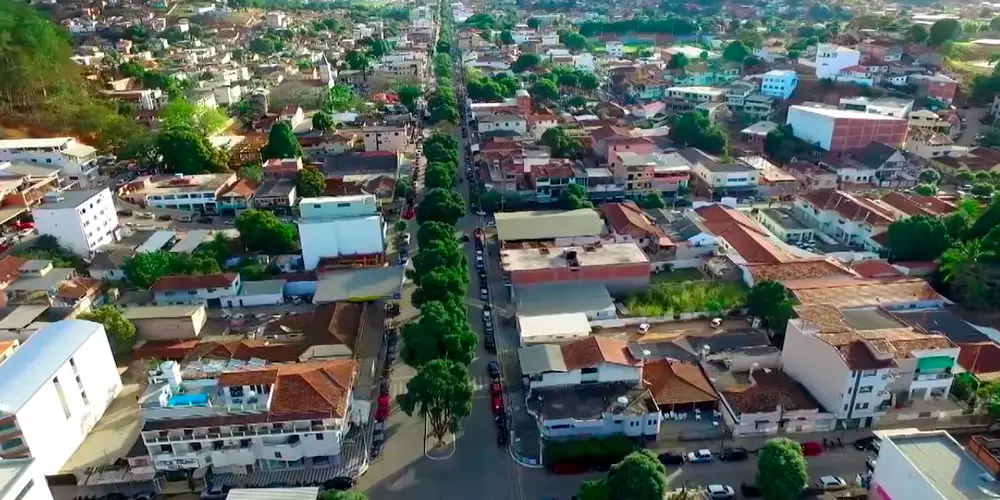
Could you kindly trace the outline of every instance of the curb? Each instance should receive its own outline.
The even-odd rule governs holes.
[[[457,448],[457,436],[451,434],[453,440],[450,447],[451,447],[450,453],[445,456],[440,456],[438,457],[432,456],[428,453],[428,449],[426,445],[426,438],[424,445],[424,456],[428,459],[436,461],[444,461],[449,459],[453,457],[456,452]]]
[[[515,453],[514,448],[514,444],[515,440],[513,439],[514,435],[513,431],[511,431],[511,439],[508,441],[511,443],[508,447],[508,451],[512,459],[519,465],[526,468],[535,469],[540,469],[544,467],[540,460],[536,459],[537,463],[533,464],[526,462],[524,458],[520,457]]]

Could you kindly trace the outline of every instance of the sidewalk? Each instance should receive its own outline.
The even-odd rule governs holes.
[[[684,450],[689,451],[697,449],[708,449],[715,452],[724,447],[742,447],[752,452],[761,449],[770,439],[783,437],[800,442],[806,442],[813,441],[822,443],[824,439],[828,440],[840,438],[844,445],[849,446],[856,440],[863,437],[872,436],[875,429],[852,429],[818,433],[783,433],[772,435],[732,437],[698,440],[658,440],[648,445],[647,448],[659,452]]]

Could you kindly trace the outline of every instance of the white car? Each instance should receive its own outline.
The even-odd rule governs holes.
[[[637,330],[638,334],[643,335],[649,332],[651,325],[648,323],[642,323],[638,326]]]
[[[731,487],[727,485],[715,484],[711,484],[706,487],[706,491],[710,499],[717,500],[725,500],[734,498],[735,494],[735,490]]]
[[[482,314],[484,320],[488,321],[490,320],[492,315],[490,310],[484,310]]]
[[[821,476],[817,482],[817,486],[826,491],[845,489],[848,485],[844,479],[836,476]]]
[[[486,216],[486,212],[482,210],[478,210],[475,214],[481,217],[485,217]]]
[[[707,463],[712,462],[713,456],[710,450],[706,449],[701,449],[696,451],[688,453],[686,458],[689,463]]]

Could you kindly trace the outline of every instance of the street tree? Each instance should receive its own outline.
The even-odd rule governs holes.
[[[748,293],[746,303],[749,316],[760,319],[770,331],[780,335],[784,333],[786,325],[792,314],[792,300],[786,288],[779,282],[768,280],[764,280],[755,284]]]
[[[427,191],[419,204],[416,217],[418,223],[422,224],[428,221],[434,221],[443,222],[451,225],[455,225],[465,212],[465,204],[461,195],[454,190],[443,188],[435,188]]]
[[[136,342],[136,328],[132,322],[125,318],[120,309],[112,304],[94,308],[78,316],[79,319],[92,321],[103,325],[112,350],[115,354],[129,353]]]
[[[289,122],[282,120],[273,125],[269,134],[268,142],[261,151],[261,155],[263,159],[286,159],[301,158],[303,155],[301,146],[293,133]]]
[[[249,251],[257,251],[272,255],[289,254],[295,250],[297,237],[296,227],[292,224],[283,221],[271,212],[254,209],[250,209],[240,213],[236,218],[235,225],[240,234],[240,239]]]
[[[255,183],[260,183],[263,179],[263,169],[261,163],[251,163],[240,168],[237,175],[241,178],[249,180]]]
[[[798,442],[785,438],[773,438],[768,441],[758,453],[757,485],[768,500],[797,500],[807,486],[808,476],[807,464],[802,452],[801,446]]]
[[[976,239],[959,243],[946,250],[941,256],[939,269],[944,282],[948,283],[953,281],[961,275],[969,273],[978,267],[983,261],[997,257],[990,249],[985,246],[981,240]]]
[[[937,186],[932,184],[922,183],[914,187],[914,192],[921,196],[933,196],[937,191]]]
[[[422,91],[419,85],[407,84],[402,84],[397,87],[396,91],[401,103],[404,104],[411,113],[415,113],[417,110],[417,104],[422,92]]]
[[[467,292],[467,271],[459,268],[439,268],[421,276],[421,285],[413,292],[412,303],[421,309],[423,304],[434,301],[450,303],[460,302]]]
[[[447,302],[435,301],[424,302],[420,306],[420,320],[408,323],[402,330],[403,344],[401,359],[408,365],[418,369],[435,360],[443,359],[460,363],[466,366],[473,360],[477,343],[477,336],[470,328],[459,298],[449,298]]]
[[[551,102],[556,100],[560,97],[560,93],[556,83],[549,79],[539,79],[529,90],[530,95],[538,102],[543,103]]]
[[[364,71],[370,66],[371,60],[369,56],[365,52],[357,50],[350,50],[346,56],[346,61],[350,69]]]
[[[330,113],[321,109],[315,113],[312,118],[312,123],[314,128],[322,132],[326,132],[332,130],[335,125],[334,119]]]
[[[458,153],[457,149],[451,148],[438,142],[424,143],[424,155],[428,162],[429,163],[440,163],[458,166]]]
[[[973,218],[966,211],[958,210],[942,219],[944,224],[949,238],[954,242],[963,240],[972,222]]]
[[[662,196],[659,192],[652,192],[654,193],[649,193],[643,196],[639,203],[642,208],[647,209],[660,209],[665,207],[665,203]]]
[[[586,71],[577,71],[577,75],[579,80],[579,85],[581,89],[589,92],[598,89],[600,85],[600,82],[596,75],[592,72]]]
[[[428,147],[436,144],[441,146],[445,150],[457,152],[459,148],[459,144],[457,140],[453,135],[444,133],[434,133],[424,141],[425,150]],[[430,158],[434,161],[442,161],[440,158]]]
[[[410,273],[411,280],[419,287],[423,285],[423,278],[436,270],[443,269],[455,270],[463,277],[463,281],[467,283],[467,262],[464,251],[457,243],[444,240],[437,240],[421,246],[418,253],[413,257],[413,269]]]
[[[592,208],[592,204],[589,199],[586,189],[582,185],[576,184],[570,184],[567,188],[562,191],[559,198],[559,206],[564,209],[571,210],[586,208]]]
[[[972,186],[971,193],[974,196],[982,198],[987,198],[993,195],[995,189],[993,185],[987,182],[978,182]]]
[[[453,188],[457,181],[457,177],[454,166],[444,163],[431,163],[426,168],[424,176],[424,181],[426,189],[443,188]]]
[[[668,482],[665,468],[659,461],[652,451],[643,449],[629,454],[620,462],[611,467],[607,480],[607,490],[614,493],[614,497],[632,500],[662,500],[668,490]]]
[[[455,227],[449,225],[441,222],[431,221],[419,226],[417,233],[417,243],[420,248],[428,248],[434,243],[440,243],[457,248],[458,244]]]
[[[952,241],[944,221],[940,218],[924,215],[917,215],[893,222],[887,230],[888,245],[890,252],[890,258],[894,261],[930,261],[938,258],[951,245]]]
[[[412,181],[408,178],[399,178],[396,182],[394,192],[394,197],[398,199],[407,199],[414,194],[414,191]]]
[[[326,179],[324,173],[317,167],[310,165],[298,171],[296,176],[298,196],[307,198],[321,196],[324,194],[326,187]]]
[[[436,359],[423,366],[407,384],[407,392],[398,398],[398,403],[402,411],[409,416],[416,414],[426,418],[431,427],[433,435],[441,445],[446,435],[456,433],[459,429],[462,419],[471,414],[473,390],[468,370],[463,364],[450,360]]]

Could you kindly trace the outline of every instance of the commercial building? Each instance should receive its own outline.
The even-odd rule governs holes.
[[[604,223],[597,211],[593,209],[579,209],[564,211],[530,211],[499,213],[495,214],[498,237],[502,245],[507,245],[530,242],[551,241],[557,246],[563,246],[595,243],[605,231]]]
[[[794,105],[789,108],[786,124],[791,125],[795,136],[804,141],[827,151],[836,152],[863,148],[872,142],[880,142],[900,148],[905,142],[909,123],[904,119],[884,116],[857,111],[833,109],[816,105]]]
[[[751,166],[743,162],[721,163],[715,158],[695,148],[686,148],[676,152],[690,163],[696,190],[716,200],[726,197],[746,198],[756,195],[759,183],[759,172]]]
[[[527,134],[527,121],[524,116],[511,114],[496,114],[492,115],[486,114],[478,114],[476,118],[478,124],[477,128],[479,133],[484,134],[495,132],[512,132],[521,135]]]
[[[27,459],[18,459],[0,460],[0,500],[54,500],[44,475],[34,460],[29,458]]]
[[[798,82],[797,73],[793,70],[771,70],[764,74],[761,86],[760,93],[765,95],[787,100],[792,94],[796,87]]]
[[[137,335],[144,340],[161,340],[197,338],[207,322],[207,312],[204,304],[195,304],[191,305],[149,306],[135,306],[123,308],[123,316],[135,325]]]
[[[32,336],[0,366],[0,459],[0,464],[15,458],[33,458],[43,474],[50,475],[59,472],[122,389],[122,384],[103,325],[81,320],[64,320],[44,327]]]
[[[165,276],[158,279],[149,289],[153,292],[154,302],[158,305],[172,305],[205,304],[216,307],[221,306],[223,298],[238,295],[241,289],[240,275],[236,273],[221,273],[223,274],[179,276]]]
[[[925,500],[979,500],[1000,497],[1000,486],[988,471],[945,430],[921,431],[914,429],[895,429],[875,432],[881,441],[877,462],[870,481],[870,498],[876,500],[920,499]],[[970,450],[975,449],[978,436],[970,444]]]
[[[400,151],[405,150],[409,142],[409,128],[405,126],[374,126],[364,127],[362,130],[365,151]]]
[[[274,365],[253,361],[246,363],[221,360],[217,363],[182,366],[174,361],[164,362],[149,373],[149,386],[140,399],[140,408],[145,422],[140,436],[158,471],[203,470],[210,465],[216,473],[233,473],[246,474],[256,470],[339,465],[343,440],[351,422],[359,423],[367,418],[367,414],[354,413],[352,391],[357,367],[353,360],[330,360]]]
[[[298,222],[300,241],[305,269],[310,270],[317,268],[322,259],[346,256],[379,255],[384,254],[386,226],[378,207],[378,201],[375,195],[366,194],[353,196],[306,198],[302,199],[299,205],[301,216]]]
[[[655,153],[641,154],[629,151],[622,152],[610,152],[612,170],[617,182],[625,185],[626,195],[633,197],[639,197],[647,193],[662,193],[672,197],[679,189],[687,189],[692,167],[684,157],[676,153]]]
[[[214,174],[163,176],[148,176],[137,179],[122,188],[121,196],[130,201],[143,207],[183,210],[188,211],[200,211],[204,213],[217,213],[217,197],[238,180],[234,173]]]
[[[834,78],[844,69],[849,67],[858,65],[860,61],[860,52],[857,50],[832,44],[822,43],[817,46],[815,65],[817,78]]]
[[[68,191],[53,192],[45,196],[41,205],[32,211],[38,233],[56,238],[60,245],[83,257],[89,257],[103,246],[114,242],[119,223],[113,199],[108,188],[96,190]]]
[[[500,260],[502,269],[514,286],[548,283],[568,283],[587,282],[604,284],[611,293],[633,292],[642,290],[649,286],[650,270],[649,260],[637,243],[597,243],[591,245],[558,247],[524,248],[520,249],[508,248],[501,250]]]
[[[73,137],[57,137],[38,139],[18,139],[0,140],[0,163],[7,161],[21,161],[58,168],[63,177],[70,181],[79,183],[81,187],[88,187],[90,179],[97,175],[96,148],[80,143]]]

